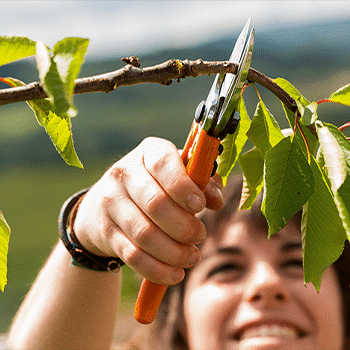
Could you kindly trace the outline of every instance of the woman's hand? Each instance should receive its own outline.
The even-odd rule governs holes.
[[[118,256],[129,266],[144,277],[156,283],[169,285],[180,282],[184,276],[184,268],[191,267],[200,261],[200,253],[196,245],[205,238],[206,231],[201,221],[193,215],[207,207],[214,210],[220,209],[223,204],[221,178],[217,175],[210,180],[204,195],[188,175],[178,152],[174,145],[168,141],[155,138],[147,138],[138,147],[112,166],[90,190],[80,205],[74,227],[76,235],[83,246],[92,253],[102,256]]]

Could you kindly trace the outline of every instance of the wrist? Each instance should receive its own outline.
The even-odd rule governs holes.
[[[93,270],[99,271],[118,272],[120,268],[124,263],[119,257],[102,257],[91,253],[80,243],[76,236],[73,228],[78,208],[84,196],[85,196],[89,189],[84,189],[71,196],[63,205],[59,214],[58,227],[60,237],[66,248],[72,257],[72,265],[87,268]]]

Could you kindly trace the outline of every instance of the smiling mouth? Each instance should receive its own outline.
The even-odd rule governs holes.
[[[234,335],[234,340],[238,341],[252,338],[263,337],[274,337],[274,338],[278,337],[294,339],[299,339],[307,335],[306,333],[293,327],[281,325],[274,324],[270,325],[262,324],[264,325],[260,325],[254,326],[241,330]]]

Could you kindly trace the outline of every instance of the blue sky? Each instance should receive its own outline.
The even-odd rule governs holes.
[[[345,1],[160,1],[0,1],[0,35],[17,35],[26,36],[36,41],[41,39],[48,45],[52,47],[54,43],[68,36],[75,36],[86,37],[91,40],[88,55],[91,57],[137,55],[147,52],[192,45],[240,31],[247,19],[252,17],[252,23],[257,32],[279,27],[302,26],[306,23],[348,19],[350,14],[350,0]]]

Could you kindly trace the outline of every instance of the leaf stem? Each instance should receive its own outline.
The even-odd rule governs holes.
[[[344,124],[338,128],[339,131],[343,131],[344,130],[348,127],[350,127],[350,122],[348,122]]]
[[[317,101],[317,103],[318,105],[324,103],[329,102],[333,102],[329,99],[324,99]]]
[[[300,115],[299,111],[295,113],[296,117],[295,119],[294,134],[296,131],[296,127],[298,128],[302,136],[307,150],[308,160],[308,164],[311,164],[311,153],[309,145],[305,135],[303,131],[299,122]]]
[[[262,99],[260,94],[255,84],[253,83],[252,82],[253,87],[255,90],[260,101],[261,103],[262,101]]]

